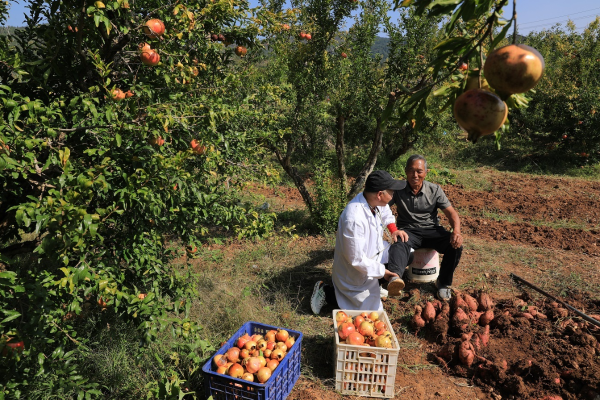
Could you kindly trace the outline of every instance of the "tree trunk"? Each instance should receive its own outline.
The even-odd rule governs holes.
[[[381,116],[377,118],[376,123],[375,136],[374,134],[371,150],[367,159],[362,169],[358,175],[348,195],[348,199],[351,199],[359,193],[362,189],[368,176],[372,171],[377,161],[378,155],[381,149],[384,127],[392,113],[395,102],[396,101],[394,96],[389,96],[387,106],[383,111]]]
[[[345,150],[344,139],[345,117],[342,115],[338,115],[336,122],[337,129],[336,144],[336,152],[338,167],[338,176],[341,182],[342,188],[345,194],[349,193],[348,192],[347,175],[345,167]]]
[[[283,157],[280,151],[274,146],[272,146],[272,149],[285,172],[291,177],[295,184],[311,214],[314,209],[314,203],[313,199],[308,190],[305,184],[305,180],[299,175],[296,168],[291,165],[291,155],[293,151],[293,145],[290,139],[287,144],[287,150],[286,155],[287,156]]]

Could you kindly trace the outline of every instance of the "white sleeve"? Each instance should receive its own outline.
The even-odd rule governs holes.
[[[379,207],[381,214],[382,221],[384,229],[388,224],[397,222],[388,204],[384,207]]]
[[[343,247],[343,256],[348,264],[368,277],[378,279],[383,277],[385,273],[385,266],[377,260],[381,257],[375,257],[376,253],[372,254],[366,254],[368,236],[366,232],[367,227],[360,223],[354,220],[347,220],[343,227],[342,237]]]

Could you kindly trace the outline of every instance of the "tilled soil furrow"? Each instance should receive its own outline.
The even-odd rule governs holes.
[[[512,190],[508,191],[503,190],[490,192],[482,191],[467,191],[458,186],[446,185],[444,190],[455,208],[459,210],[467,210],[472,214],[479,214],[485,211],[505,215],[509,215],[523,221],[546,221],[550,223],[565,222],[583,224],[592,229],[597,228],[600,224],[600,208],[598,208],[599,199],[589,195],[580,196],[557,189],[551,194],[540,194],[538,188],[534,186],[528,186],[529,190],[519,191]]]
[[[564,228],[560,228],[556,229],[542,226],[536,226],[526,223],[512,223],[504,221],[497,221],[471,217],[461,217],[461,225],[463,234],[471,235],[475,235],[480,238],[488,238],[493,240],[509,242],[520,244],[527,244],[537,247],[555,249],[580,251],[589,255],[600,256],[600,232],[593,230],[588,231],[580,229]]]

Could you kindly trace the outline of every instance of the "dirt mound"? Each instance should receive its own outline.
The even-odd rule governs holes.
[[[587,231],[582,229],[562,228],[555,229],[545,226],[536,226],[526,223],[512,223],[504,221],[498,221],[469,217],[461,217],[461,226],[463,234],[477,235],[478,237],[511,242],[517,244],[528,244],[537,247],[567,250],[575,250],[595,256],[600,255],[600,231],[592,230]]]
[[[490,213],[507,214],[526,222],[537,221],[546,221],[550,223],[563,222],[572,224],[577,223],[592,228],[597,227],[600,223],[600,210],[597,206],[598,202],[597,196],[591,196],[586,192],[579,195],[577,191],[571,193],[560,188],[558,184],[548,190],[529,183],[517,191],[513,189],[507,190],[501,187],[508,185],[504,182],[493,182],[498,189],[491,192],[481,191],[466,191],[461,185],[453,186],[445,186],[444,190],[455,207],[463,210],[467,210],[473,215],[481,214],[483,210]]]
[[[447,373],[467,379],[481,387],[495,398],[542,399],[546,396],[557,395],[564,399],[596,399],[600,394],[600,343],[600,330],[587,322],[574,318],[556,303],[534,302],[526,295],[513,301],[509,300],[500,301],[497,305],[480,297],[481,293],[457,293],[450,305],[431,302],[436,311],[436,317],[423,328],[412,328],[424,331],[424,337],[430,344],[427,348],[430,360],[438,363]],[[396,315],[406,313],[413,307],[425,318],[426,302],[416,307],[403,302],[388,303],[386,307],[401,307],[400,310],[387,310]],[[578,304],[590,313],[598,313],[598,304],[584,300],[590,296],[579,296]]]

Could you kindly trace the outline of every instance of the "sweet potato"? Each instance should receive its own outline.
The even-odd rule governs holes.
[[[450,314],[450,307],[448,303],[446,302],[444,302],[441,307],[441,310],[436,317],[436,320],[445,319],[445,318],[449,318]]]
[[[479,335],[475,335],[473,338],[472,342],[474,347],[477,351],[481,349],[482,345],[481,340]]]
[[[486,293],[481,292],[483,293],[480,293],[478,299],[479,307],[479,311],[486,311],[492,308],[493,308],[494,304],[490,296]]]
[[[469,308],[466,302],[465,302],[461,293],[457,293],[456,296],[452,297],[451,302],[451,307],[453,311],[455,311],[459,309],[459,308],[465,311],[469,311]]]
[[[436,316],[435,308],[431,302],[427,302],[424,307],[421,315],[423,320],[427,323],[434,320]]]
[[[472,311],[471,312],[469,315],[469,317],[471,321],[471,323],[476,324],[478,324],[480,318],[483,313],[484,312]]]
[[[484,312],[479,319],[479,325],[484,326],[488,325],[494,318],[494,314],[493,310],[490,309],[485,312]]]
[[[557,302],[553,302],[549,303],[549,306],[552,308],[557,308],[559,307],[559,303]]]
[[[455,347],[449,343],[447,343],[438,351],[437,355],[442,358],[449,361],[450,360],[454,357]]]
[[[469,308],[470,311],[476,311],[478,307],[478,304],[476,300],[471,296],[465,293],[463,296],[464,300]]]
[[[473,332],[468,332],[470,333],[463,333],[461,336],[461,341],[467,341],[471,340],[472,336],[473,336]]]
[[[418,329],[423,328],[426,324],[422,317],[421,318],[422,308],[419,306],[415,306],[415,312],[411,322],[414,327]]]
[[[539,312],[536,314],[536,318],[541,319],[547,319],[547,316],[544,314],[540,312]]]
[[[488,345],[490,337],[490,329],[489,325],[486,325],[483,332],[477,334],[476,336],[480,339],[482,347],[486,347]]]
[[[462,308],[458,308],[454,314],[452,318],[452,326],[458,330],[460,332],[466,330],[469,324],[469,320],[467,315],[463,310]]]
[[[459,359],[462,364],[470,367],[474,360],[475,356],[475,352],[473,347],[470,341],[465,341],[460,344],[458,352]]]
[[[436,299],[437,300],[435,300],[431,302],[436,312],[437,313],[441,312],[442,307],[442,303],[441,301]]]

